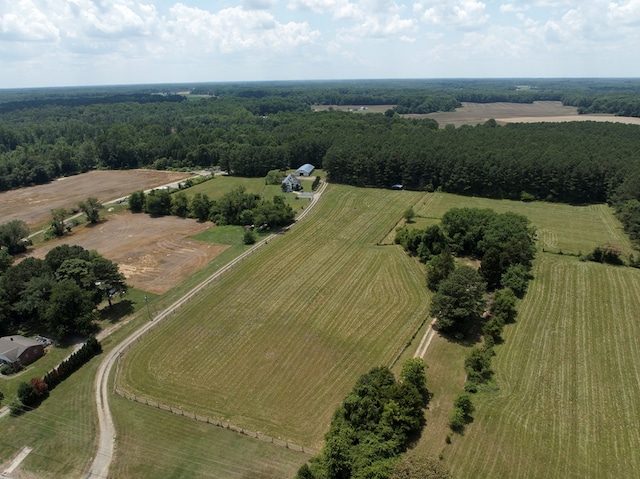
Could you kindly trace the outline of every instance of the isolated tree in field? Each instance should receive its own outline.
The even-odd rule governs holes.
[[[243,243],[246,245],[251,245],[255,243],[256,242],[256,238],[254,232],[251,230],[247,230],[244,234],[243,239]]]
[[[132,213],[139,213],[143,212],[145,203],[145,194],[141,189],[129,195],[128,200],[129,209],[130,209]]]
[[[25,241],[29,235],[29,231],[26,223],[20,220],[13,220],[0,226],[0,246],[5,247],[10,255],[14,255],[25,251],[26,247],[29,242]]]
[[[93,197],[89,197],[84,201],[78,203],[79,209],[85,214],[87,219],[89,223],[93,224],[97,223],[100,219],[100,211],[104,208],[97,198]]]
[[[404,211],[403,216],[407,224],[408,223],[412,223],[416,215],[415,210],[411,207]]]
[[[458,266],[440,285],[436,294],[431,301],[430,315],[436,318],[436,327],[445,332],[463,332],[472,323],[479,320],[484,308],[484,298],[486,286],[478,272],[469,266]]]
[[[432,258],[427,265],[427,271],[426,276],[428,288],[432,291],[437,291],[440,284],[443,281],[455,270],[455,262],[452,254],[449,248],[445,246],[443,250],[439,255],[432,257]]]
[[[64,235],[65,225],[65,220],[68,215],[68,211],[63,208],[57,208],[51,210],[51,220],[50,224],[53,232],[56,236],[60,236]]]

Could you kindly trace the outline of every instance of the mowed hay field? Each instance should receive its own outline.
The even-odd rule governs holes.
[[[445,460],[457,478],[635,478],[640,470],[640,324],[640,270],[580,262],[572,258],[544,254],[536,261],[529,293],[521,304],[518,322],[506,328],[504,345],[498,347],[494,365],[499,392],[477,394],[475,420],[467,429],[463,437],[457,436],[444,452]]]
[[[509,211],[525,215],[536,228],[538,249],[567,254],[589,253],[596,247],[607,243],[618,246],[625,256],[633,252],[631,244],[620,223],[613,214],[613,209],[603,204],[583,206],[541,202],[527,202],[489,199],[476,197],[466,197],[443,193],[429,193],[413,207],[418,216],[416,220],[416,227],[425,227],[430,224],[438,223],[440,219],[449,209],[466,207],[475,208],[488,208],[500,213]]]
[[[309,459],[309,455],[255,439],[224,429],[130,401],[115,395],[110,401],[110,405],[116,416],[122,420],[118,421],[118,445],[115,458],[110,471],[110,478],[154,478],[163,479],[169,477],[235,479],[270,479],[293,478],[298,468]]]
[[[428,314],[428,296],[424,284],[423,267],[396,246],[375,246],[396,224],[405,209],[424,194],[329,185],[320,202],[305,220],[254,253],[179,311],[177,315],[147,335],[124,356],[118,378],[118,386],[129,392],[203,415],[226,420],[236,425],[312,448],[319,448],[335,408],[352,387],[357,377],[374,366],[390,364]]]

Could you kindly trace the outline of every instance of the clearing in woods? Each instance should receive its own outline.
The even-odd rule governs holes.
[[[25,221],[29,226],[40,224],[49,220],[51,209],[60,208],[77,208],[77,203],[91,196],[96,197],[102,203],[123,197],[137,190],[144,190],[174,182],[193,176],[189,173],[151,170],[116,170],[112,171],[100,170],[58,179],[46,184],[7,191],[0,193],[0,217],[3,224],[15,219]]]
[[[535,263],[530,291],[519,307],[520,313],[517,323],[506,328],[504,344],[498,347],[494,365],[498,391],[477,395],[475,421],[466,430],[464,436],[454,436],[453,443],[444,450],[445,460],[458,478],[533,478],[636,477],[640,467],[640,373],[638,338],[640,334],[640,270],[579,262],[572,258],[543,254]]]
[[[343,399],[359,375],[377,365],[390,364],[428,313],[422,267],[399,248],[375,246],[400,218],[407,205],[415,202],[423,193],[389,191],[330,185],[309,218],[259,250],[209,287],[176,314],[146,336],[123,357],[117,386],[126,391],[203,415],[228,421],[242,427],[319,450],[335,408]]]

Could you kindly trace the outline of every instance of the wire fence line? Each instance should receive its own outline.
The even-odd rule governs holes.
[[[127,351],[131,348],[132,344],[129,344],[124,350],[120,352],[117,359],[113,384],[113,392],[118,395],[126,399],[188,418],[222,428],[256,439],[295,451],[304,453],[310,455],[314,455],[318,452],[314,449],[270,436],[238,426],[228,422],[190,412],[174,406],[164,404],[157,401],[126,392],[120,389],[117,384],[121,360]],[[138,337],[135,342],[140,341]]]
[[[257,242],[254,246],[240,255],[188,292],[181,298],[154,318],[150,317],[150,321],[118,354],[113,384],[113,392],[127,399],[195,420],[233,431],[256,439],[310,455],[314,455],[318,452],[313,449],[253,431],[222,421],[203,416],[132,394],[126,392],[118,388],[118,380],[121,359],[132,346],[164,319],[175,315],[179,309],[196,297],[200,292],[223,274],[231,269],[242,260],[265,245],[280,233],[274,233]],[[297,218],[296,222],[305,217],[317,202],[328,185],[325,180],[319,189],[313,197],[309,205]],[[282,228],[281,232],[287,231],[297,223]]]

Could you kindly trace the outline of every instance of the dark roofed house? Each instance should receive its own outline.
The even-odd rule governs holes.
[[[293,174],[289,174],[282,182],[282,191],[286,193],[287,192],[298,191],[302,190],[302,185],[300,180]]]
[[[307,164],[302,165],[301,167],[296,170],[296,175],[299,176],[310,176],[311,174],[315,169],[316,168],[312,165],[307,163]]]
[[[38,341],[18,335],[13,335],[0,338],[0,363],[11,365],[14,369],[18,369],[22,366],[25,366],[35,361],[44,355],[44,348],[42,343]]]

